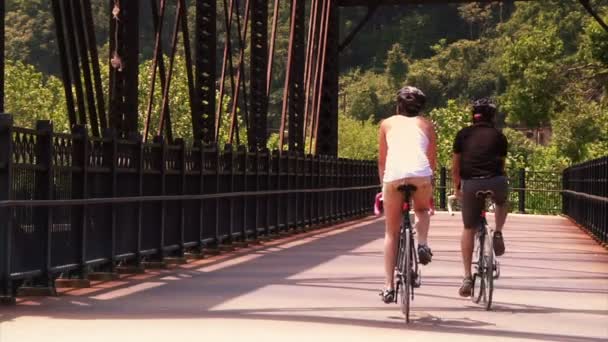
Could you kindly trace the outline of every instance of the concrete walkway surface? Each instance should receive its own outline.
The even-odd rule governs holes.
[[[398,305],[383,305],[378,294],[383,282],[382,266],[383,219],[370,219],[295,236],[161,271],[123,277],[118,281],[93,284],[92,289],[66,290],[55,298],[20,298],[16,307],[0,307],[0,342],[59,341],[63,342],[178,341],[437,341],[608,341],[608,252],[566,219],[560,217],[511,215],[504,232],[507,251],[501,259],[501,278],[496,281],[493,311],[489,312],[457,294],[462,275],[459,246],[460,217],[439,213],[433,217],[429,241],[434,253],[433,263],[423,268],[422,284],[412,304],[412,323],[406,325]]]

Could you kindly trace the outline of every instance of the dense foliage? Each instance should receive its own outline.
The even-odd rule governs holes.
[[[468,4],[459,6],[458,18],[450,17],[451,22],[464,22],[470,25],[468,34],[453,38],[455,33],[426,41],[431,53],[426,56],[412,47],[412,40],[398,35],[393,37],[392,46],[370,49],[376,52],[385,50],[384,68],[374,65],[367,67],[354,67],[346,71],[342,77],[342,109],[349,117],[365,120],[372,117],[376,123],[394,112],[393,95],[398,85],[410,84],[419,87],[426,93],[429,100],[427,111],[434,122],[438,133],[440,163],[449,164],[452,140],[456,132],[470,122],[468,105],[472,99],[483,96],[495,97],[501,107],[501,119],[506,116],[505,132],[510,142],[509,166],[536,169],[560,169],[570,164],[605,155],[608,150],[608,33],[575,1],[542,0],[516,4],[514,8],[504,9],[497,5]],[[524,132],[533,132],[542,128],[552,130],[551,142],[543,146],[527,138]],[[594,1],[592,5],[608,20],[608,1]],[[411,20],[407,23],[423,21],[424,15],[415,11],[411,16],[419,16],[419,21]],[[403,72],[404,80],[394,77],[396,68]],[[370,135],[367,139],[372,150],[376,137]],[[359,53],[364,56],[370,52],[365,49]]]
[[[510,141],[509,166],[537,169],[559,169],[569,164],[608,154],[608,34],[584,10],[577,1],[540,0],[531,2],[451,5],[428,5],[380,8],[368,25],[341,54],[339,152],[341,157],[374,158],[377,153],[377,123],[394,112],[394,93],[403,84],[412,84],[422,89],[429,98],[426,112],[435,123],[438,134],[441,164],[449,163],[452,138],[458,130],[469,122],[468,102],[475,97],[491,96],[497,99],[506,118],[505,133]],[[63,90],[59,75],[54,23],[49,0],[8,0],[7,4],[6,51],[6,111],[15,114],[18,125],[32,126],[36,119],[53,119],[58,130],[67,130]],[[272,88],[269,119],[271,132],[278,127],[289,29],[289,6],[283,5],[280,12],[275,70]],[[178,59],[170,99],[175,135],[189,138],[191,133],[186,80],[182,57]],[[149,8],[142,3],[140,87],[140,118],[143,126],[148,101],[149,71],[153,45]],[[105,62],[109,17],[105,0],[92,0],[98,44]],[[341,9],[341,33],[344,37],[365,14],[365,8]],[[537,145],[522,132],[550,127],[553,139],[545,146]],[[592,5],[608,21],[608,0],[593,0]],[[194,17],[193,1],[188,1],[190,26]],[[220,34],[217,53],[220,58],[225,37]],[[240,122],[240,140],[245,141],[244,124]],[[160,103],[154,103],[153,110],[156,116],[160,110]],[[277,138],[273,136],[269,145],[275,147]],[[223,128],[230,123],[224,114]],[[225,101],[223,113],[230,112]],[[218,25],[223,26],[223,19],[218,16]],[[221,14],[223,1],[217,1]],[[151,125],[153,131],[157,124],[154,120]]]

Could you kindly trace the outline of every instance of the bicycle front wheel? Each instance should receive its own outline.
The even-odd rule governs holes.
[[[410,297],[412,282],[413,281],[411,272],[412,256],[411,252],[412,248],[411,234],[406,230],[405,239],[404,260],[401,271],[402,275],[401,280],[402,278],[401,305],[402,311],[405,316],[406,323],[409,323],[410,313]]]

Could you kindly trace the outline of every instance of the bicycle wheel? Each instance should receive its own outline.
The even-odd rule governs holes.
[[[484,238],[481,234],[477,233],[475,239],[475,245],[474,254],[477,258],[476,265],[476,269],[473,275],[473,285],[471,298],[474,303],[479,303],[481,299],[484,294],[485,281],[484,272],[484,263],[485,265],[483,254],[484,250],[484,246],[483,242]]]
[[[402,278],[401,305],[402,311],[405,316],[406,323],[409,323],[410,304],[410,296],[412,280],[411,267],[412,259],[411,261],[412,253],[411,254],[412,246],[411,235],[408,229],[407,231],[406,229],[405,238],[404,261],[401,269],[402,273]]]
[[[484,245],[485,252],[484,261],[484,299],[486,310],[490,310],[491,308],[493,292],[493,286],[494,274],[493,270],[494,266],[494,259],[493,240],[491,237],[491,231],[489,231]]]

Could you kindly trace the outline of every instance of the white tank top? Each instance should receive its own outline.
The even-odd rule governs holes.
[[[391,128],[386,134],[387,148],[387,153],[385,169],[383,179],[384,183],[412,177],[427,177],[432,176],[432,170],[426,153],[429,145],[429,139],[416,122],[418,118],[401,116],[397,122],[393,124]]]

